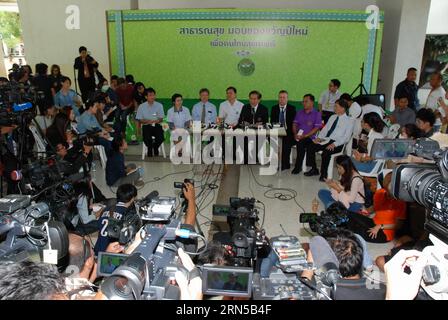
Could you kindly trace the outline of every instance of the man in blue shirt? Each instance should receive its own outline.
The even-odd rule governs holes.
[[[97,110],[99,105],[101,104],[105,105],[106,101],[102,95],[98,95],[87,102],[86,105],[87,110],[79,117],[77,128],[79,134],[82,135],[88,132],[98,132],[98,140],[96,144],[103,146],[105,148],[106,154],[110,154],[111,148],[110,135],[103,130],[96,117]]]
[[[119,240],[108,235],[107,228],[109,224],[109,219],[121,220],[129,218],[132,215],[137,214],[134,209],[134,202],[137,196],[137,190],[135,186],[131,184],[122,184],[117,190],[117,203],[113,206],[106,209],[103,214],[98,221],[98,229],[99,233],[97,242],[96,242],[94,250],[96,255],[100,252],[106,251],[107,246],[112,242]]]
[[[209,102],[209,90],[206,88],[204,88],[199,91],[200,98],[200,102],[194,105],[192,111],[192,115],[193,121],[200,121],[204,125],[209,126],[213,123],[216,123],[217,115],[217,110],[215,105]]]
[[[156,91],[152,88],[147,88],[145,94],[147,101],[141,104],[138,108],[136,116],[136,119],[142,127],[143,138],[144,142],[148,149],[148,157],[157,156],[159,155],[159,146],[163,143],[164,139],[164,135],[162,127],[160,124],[165,116],[162,104],[155,101],[156,97]]]
[[[75,91],[71,89],[71,82],[70,78],[66,77],[62,77],[61,81],[62,85],[61,89],[54,97],[54,105],[59,109],[69,106],[71,107],[75,115],[76,120],[80,117],[80,113],[79,109],[82,105],[82,100]]]

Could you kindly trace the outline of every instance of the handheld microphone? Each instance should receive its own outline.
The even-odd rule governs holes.
[[[20,170],[16,170],[12,171],[10,175],[11,179],[11,180],[16,182],[21,180],[23,177],[22,171]]]

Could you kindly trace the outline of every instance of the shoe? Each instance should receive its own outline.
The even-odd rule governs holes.
[[[296,169],[292,170],[292,174],[295,175],[297,175],[301,173],[301,169],[295,168]]]
[[[145,186],[145,184],[143,180],[139,179],[140,180],[135,181],[134,185],[136,186],[134,187],[140,188]]]
[[[320,176],[319,179],[320,182],[325,182],[326,178],[322,176]]]
[[[319,173],[318,169],[312,169],[309,171],[304,173],[304,175],[308,177],[312,176],[316,176],[320,174]]]

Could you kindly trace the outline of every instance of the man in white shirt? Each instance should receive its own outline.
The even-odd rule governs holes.
[[[431,109],[435,113],[436,117],[436,121],[434,125],[434,130],[435,132],[439,131],[442,124],[441,119],[446,116],[445,110],[441,107],[440,102],[441,98],[443,100],[446,92],[442,86],[443,77],[441,73],[437,72],[432,74],[430,80],[431,90],[425,103],[424,107]]]
[[[318,105],[319,109],[319,112],[322,112],[322,119],[326,124],[330,117],[334,114],[334,106],[336,101],[340,98],[341,94],[339,90],[341,83],[338,79],[332,79],[329,84],[329,89],[324,91],[321,95],[319,101]]]
[[[322,160],[320,176],[319,180],[323,182],[327,179],[329,162],[330,164],[331,155],[341,152],[346,144],[350,141],[353,133],[354,122],[351,117],[347,116],[346,112],[348,108],[348,103],[344,100],[341,99],[336,101],[335,106],[335,114],[331,116],[326,125],[320,132],[317,138],[312,142],[314,143],[308,145],[306,151],[306,162],[308,167],[312,169],[304,174],[306,176],[314,176],[319,175],[319,170],[317,169],[315,153],[322,151]]]
[[[232,87],[228,87],[226,91],[227,100],[221,103],[219,109],[219,122],[221,123],[223,122],[233,128],[235,128],[238,124],[241,112],[244,105],[242,102],[238,101],[236,96],[237,92],[236,88]]]
[[[361,107],[358,102],[354,101],[350,94],[346,93],[345,93],[341,95],[340,99],[344,100],[348,103],[349,107],[349,115],[354,121],[354,132],[353,136],[357,139],[358,139],[361,133],[362,129],[361,124],[363,113],[363,111]]]

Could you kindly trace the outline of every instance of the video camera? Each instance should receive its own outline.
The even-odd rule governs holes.
[[[394,197],[403,201],[411,202],[415,201],[427,209],[425,228],[430,234],[430,239],[435,246],[426,247],[423,251],[429,259],[430,264],[425,267],[423,274],[423,286],[426,292],[432,297],[436,299],[448,299],[448,265],[446,262],[446,257],[448,253],[448,150],[441,153],[436,153],[434,156],[435,164],[403,164],[394,169],[390,186],[390,192]]]
[[[299,221],[301,223],[308,223],[312,231],[324,237],[341,228],[347,225],[349,218],[348,220],[347,210],[343,204],[336,202],[329,206],[326,210],[321,212],[319,215],[314,213],[304,213],[300,214]]]
[[[68,265],[68,250],[69,244],[68,233],[63,223],[54,220],[47,204],[43,202],[31,204],[31,196],[15,195],[9,195],[4,198],[0,199],[0,236],[5,237],[4,241],[0,243],[0,261],[17,262],[26,260],[50,262],[58,265],[60,272]],[[47,250],[56,250],[56,255],[51,258],[46,255],[51,253]]]
[[[244,198],[230,197],[230,206],[216,205],[213,206],[213,215],[226,216],[230,231],[232,252],[234,257],[235,265],[243,267],[248,266],[252,266],[257,257],[257,250],[266,245],[267,241],[264,230],[259,230],[257,225],[259,212],[255,207],[256,200],[253,198]]]

